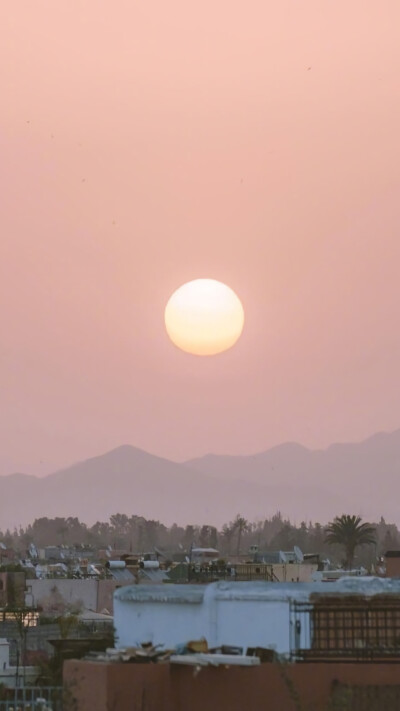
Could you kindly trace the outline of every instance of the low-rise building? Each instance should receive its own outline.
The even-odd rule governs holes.
[[[4,543],[5,542],[0,542],[0,565],[7,564],[11,563],[15,561],[17,556],[13,548],[11,548]]]
[[[400,577],[400,550],[390,550],[385,553],[385,559],[386,577],[395,578]]]
[[[38,672],[38,668],[31,666],[14,666],[10,665],[10,642],[6,639],[0,637],[0,684],[12,689],[22,683],[22,679],[27,684],[32,684],[37,676]]]
[[[114,618],[117,647],[127,647],[146,642],[172,649],[192,639],[205,638],[210,648],[226,645],[238,646],[244,649],[258,647],[274,649],[279,654],[304,657],[308,655],[338,655],[344,651],[349,657],[367,653],[400,656],[400,581],[377,578],[345,578],[333,583],[310,583],[224,582],[199,585],[129,586],[116,591],[114,597]]]
[[[18,572],[4,571],[0,573],[0,608],[7,607],[19,607],[24,605],[25,591],[25,585],[26,577],[24,572]]]
[[[52,609],[56,607],[63,608],[89,610],[101,613],[105,610],[112,614],[113,608],[113,595],[115,590],[122,586],[132,582],[131,576],[128,580],[100,579],[76,579],[70,578],[48,579],[35,579],[27,581],[27,589],[25,595],[25,604],[36,609]]]

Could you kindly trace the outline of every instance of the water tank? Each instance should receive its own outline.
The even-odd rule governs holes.
[[[126,566],[126,562],[121,560],[111,560],[106,562],[106,567],[110,569],[124,569]]]
[[[140,563],[140,567],[146,569],[159,569],[160,566],[159,561],[149,560],[145,560],[147,561],[141,561]]]

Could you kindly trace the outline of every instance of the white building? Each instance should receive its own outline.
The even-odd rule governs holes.
[[[114,597],[114,618],[117,648],[133,646],[146,642],[163,645],[167,648],[173,648],[188,641],[205,637],[210,648],[228,645],[243,647],[261,647],[274,649],[281,654],[288,654],[298,648],[306,649],[310,647],[310,629],[293,611],[293,603],[310,603],[310,595],[323,594],[367,596],[385,593],[400,596],[400,581],[377,578],[344,578],[336,583],[314,583],[226,582],[222,581],[206,585],[127,586],[116,590]]]
[[[33,684],[38,674],[38,670],[36,667],[28,666],[23,667],[23,666],[18,667],[10,666],[10,644],[8,640],[0,637],[0,684],[10,688],[21,685],[23,681],[28,684]]]

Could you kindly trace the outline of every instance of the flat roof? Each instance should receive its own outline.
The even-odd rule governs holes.
[[[114,594],[115,599],[124,602],[146,602],[178,604],[200,604],[206,599],[256,601],[268,600],[295,601],[308,601],[311,595],[335,596],[342,595],[372,596],[377,595],[395,595],[400,596],[400,579],[369,577],[357,577],[349,576],[342,578],[335,582],[299,583],[284,583],[261,581],[242,582],[220,581],[204,585],[178,584],[146,585],[133,585],[120,588]]]
[[[205,585],[187,585],[169,584],[165,583],[159,585],[155,584],[147,585],[142,584],[125,586],[116,590],[114,594],[114,598],[123,602],[127,602],[180,603],[197,604],[202,603],[207,586]]]

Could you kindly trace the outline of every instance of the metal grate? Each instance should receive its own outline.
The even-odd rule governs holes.
[[[259,580],[273,582],[278,580],[276,576],[273,572],[272,566],[252,566],[241,565],[218,569],[213,567],[209,568],[197,568],[194,566],[188,569],[188,582],[197,583],[208,583],[220,580],[228,580],[232,582],[255,581]]]
[[[400,658],[400,605],[391,603],[378,604],[364,600],[362,602],[352,603],[325,604],[319,603],[294,603],[292,607],[292,649],[295,656],[308,660],[323,659],[353,659],[357,658],[384,659]]]

